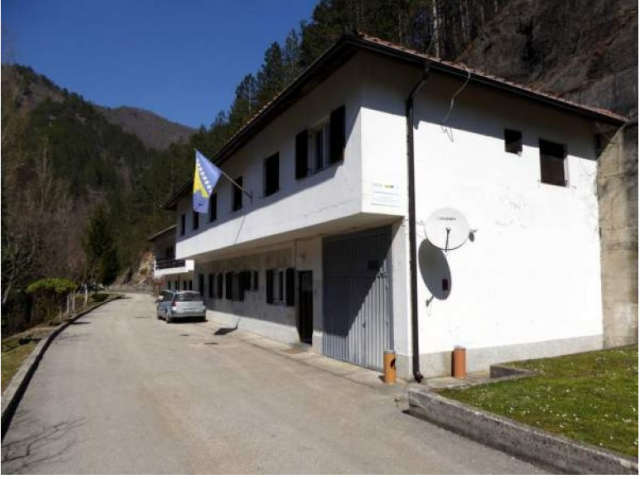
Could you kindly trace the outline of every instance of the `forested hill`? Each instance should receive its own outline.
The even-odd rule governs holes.
[[[166,149],[173,143],[186,142],[191,135],[196,131],[195,129],[170,121],[150,111],[139,108],[124,106],[113,108],[104,107],[96,105],[95,107],[102,113],[109,122],[121,126],[124,131],[136,135],[147,147],[162,150]]]
[[[173,220],[169,215],[160,211],[158,207],[171,189],[173,152],[177,145],[161,151],[148,148],[137,136],[108,121],[102,113],[79,95],[57,86],[28,67],[2,65],[2,284],[3,315],[10,310],[10,303],[20,304],[22,292],[31,281],[48,276],[64,276],[80,281],[89,277],[108,283],[122,270],[137,263],[141,254],[148,246],[146,239],[152,232],[165,226]],[[95,216],[104,222],[113,239],[107,249],[111,251],[108,263],[100,264],[91,258],[83,241],[90,222]]]

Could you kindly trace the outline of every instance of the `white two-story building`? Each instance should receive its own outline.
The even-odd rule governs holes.
[[[185,290],[193,288],[193,282],[194,260],[176,259],[175,255],[176,233],[176,225],[171,226],[156,233],[147,240],[153,244],[154,259],[153,268],[154,289],[156,293],[166,289],[183,289]]]
[[[394,349],[399,375],[406,378],[450,374],[453,347],[465,346],[469,371],[486,369],[492,363],[515,359],[548,356],[600,348],[603,335],[596,174],[599,154],[625,119],[611,113],[573,104],[367,36],[345,36],[235,135],[211,160],[251,194],[251,198],[222,177],[215,189],[207,216],[193,213],[190,182],[162,206],[176,211],[175,258],[195,261],[194,286],[205,295],[209,319],[290,343],[304,342],[326,356],[380,370],[385,349]],[[427,241],[427,219],[440,208],[452,208],[462,213],[470,226],[469,240],[453,251],[440,250]]]

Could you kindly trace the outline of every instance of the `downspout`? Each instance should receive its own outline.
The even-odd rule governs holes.
[[[422,77],[410,93],[406,101],[407,139],[408,194],[409,198],[409,210],[408,214],[409,226],[409,250],[411,305],[412,342],[413,362],[413,376],[418,383],[422,382],[423,376],[420,371],[419,352],[418,296],[417,257],[417,244],[415,193],[414,140],[414,97],[422,87],[426,81],[429,75],[429,66],[425,65]]]

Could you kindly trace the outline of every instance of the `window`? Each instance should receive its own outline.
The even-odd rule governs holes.
[[[199,227],[199,213],[198,213],[194,211],[193,214],[193,219],[192,226],[194,231],[198,229]]]
[[[522,152],[522,132],[517,130],[504,129],[505,145],[505,151],[511,153],[520,155]]]
[[[253,291],[257,291],[259,288],[259,273],[258,271],[254,271],[253,273],[252,271],[252,283],[251,288]]]
[[[204,282],[204,276],[203,274],[199,274],[198,277],[198,281],[199,291],[202,296],[204,296],[205,285]]]
[[[171,247],[167,247],[165,250],[165,259],[174,259],[174,248],[172,245]]]
[[[242,207],[242,190],[238,186],[243,187],[243,178],[240,176],[233,181],[239,186],[233,185],[232,190],[232,211],[239,211]]]
[[[228,273],[225,273],[225,299],[230,300],[234,299],[233,298],[233,291],[234,273],[230,272],[226,272]]]
[[[264,171],[264,196],[266,197],[271,195],[275,193],[279,190],[279,153],[276,153],[265,160]]]
[[[310,137],[310,153],[311,163],[308,169],[312,172],[320,171],[329,165],[328,157],[329,151],[329,122],[325,121],[323,124],[311,130]]]
[[[185,235],[186,229],[186,216],[183,212],[183,214],[181,214],[181,224],[180,235],[183,236]]]
[[[541,182],[544,183],[559,186],[567,186],[565,166],[565,160],[567,156],[567,149],[565,145],[541,139],[539,140],[541,175]]]
[[[326,168],[331,165],[344,160],[344,151],[346,143],[345,118],[345,107],[343,106],[331,112],[330,117],[325,119],[311,129],[300,132],[296,137],[296,179],[300,179]]]
[[[289,269],[271,270],[266,270],[267,284],[267,304],[285,304],[292,307],[294,304],[295,283],[294,276],[294,268],[287,268]]]
[[[209,298],[213,298],[214,296],[214,276],[213,274],[209,274],[208,277],[208,296]]]
[[[217,286],[216,297],[220,299],[224,298],[224,290],[223,292],[224,286],[224,278],[222,273],[217,274]]]
[[[183,290],[187,290],[189,288],[187,287],[188,285],[186,280],[183,280]]]
[[[213,193],[210,197],[209,214],[209,222],[213,222],[217,220],[217,193]]]
[[[194,281],[190,280],[188,282],[188,288],[191,292],[193,289],[193,282]]]

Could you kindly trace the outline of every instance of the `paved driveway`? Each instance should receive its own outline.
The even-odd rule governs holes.
[[[148,295],[133,295],[106,305],[70,325],[52,344],[35,374],[2,445],[2,472],[37,474],[130,474],[315,473],[530,474],[544,471],[402,413],[404,408],[391,394],[343,378],[228,336],[215,336],[211,323],[188,323],[168,324],[156,320],[153,302]]]

